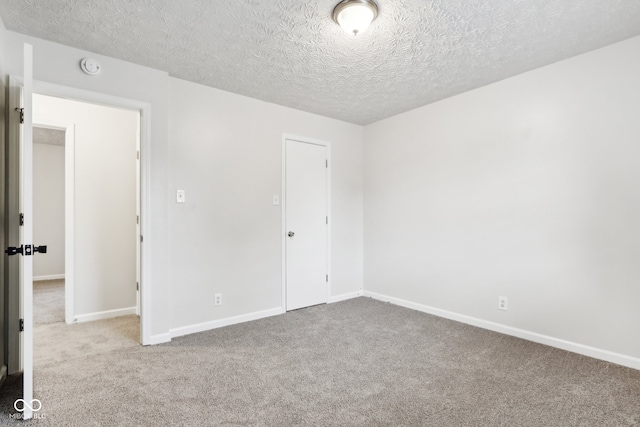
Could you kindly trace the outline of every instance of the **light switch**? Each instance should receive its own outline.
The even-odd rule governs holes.
[[[277,195],[273,195],[273,206],[279,206],[279,196]]]
[[[176,202],[179,203],[185,203],[186,201],[185,191],[183,190],[177,190],[176,195]]]

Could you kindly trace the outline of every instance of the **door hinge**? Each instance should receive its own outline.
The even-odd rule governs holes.
[[[136,223],[139,224],[140,222],[140,218],[138,214],[136,217]]]
[[[139,282],[136,282],[136,290],[139,291]]]
[[[328,158],[326,161],[326,168],[328,168]]]
[[[24,331],[24,319],[20,319],[19,322],[19,328],[20,332]]]
[[[140,242],[143,242],[143,237],[144,236],[140,235]]]
[[[14,109],[19,112],[19,120],[20,124],[23,124],[24,122],[24,108],[18,108],[20,107]]]
[[[326,223],[328,226],[328,216],[326,216]]]
[[[328,273],[326,276],[326,282],[328,282]]]
[[[137,151],[137,158],[139,161],[140,157],[140,151]]]
[[[20,213],[19,218],[19,225],[22,226],[24,225],[24,214],[22,213]]]

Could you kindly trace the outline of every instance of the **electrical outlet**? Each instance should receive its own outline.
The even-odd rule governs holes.
[[[176,202],[179,203],[185,203],[186,201],[186,195],[184,190],[177,190],[176,193]]]
[[[214,304],[217,306],[222,305],[222,294],[215,294],[214,297]]]
[[[498,299],[498,308],[501,310],[507,311],[508,309],[508,298],[503,296],[499,296]]]

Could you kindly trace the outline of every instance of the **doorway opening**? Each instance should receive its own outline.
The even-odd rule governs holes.
[[[129,342],[135,345],[152,343],[149,316],[151,288],[147,286],[150,256],[149,252],[141,249],[142,236],[149,232],[150,180],[150,104],[134,100],[33,80],[33,47],[25,42],[23,52],[23,74],[19,76],[9,76],[9,85],[7,133],[5,164],[5,238],[8,257],[5,261],[5,306],[7,310],[5,330],[7,334],[6,348],[7,374],[22,373],[22,399],[26,402],[32,402],[33,394],[34,330],[33,325],[33,255],[44,253],[45,241],[34,247],[32,230],[33,216],[33,142],[32,138],[33,122],[33,93],[83,102],[87,106],[110,106],[136,112],[139,146],[135,159],[141,163],[135,171],[139,176],[136,194],[139,198],[137,224],[139,241],[134,242],[139,260],[134,260],[139,272],[136,286],[140,291],[139,302],[139,321],[136,316],[136,331]],[[115,173],[103,173],[108,179],[119,180],[121,167],[115,166]],[[105,292],[91,300],[95,307],[100,297],[106,297],[108,301],[113,301],[112,294]],[[33,415],[33,408],[24,406],[23,419],[30,419]],[[115,314],[110,310],[90,313],[110,317]],[[88,339],[88,344],[96,344],[95,334]],[[82,343],[77,343],[79,351],[83,351]],[[65,267],[65,278],[71,273]],[[65,322],[58,322],[63,327],[67,328]],[[104,213],[93,210],[100,217]],[[72,258],[65,253],[65,261]],[[91,268],[98,269],[95,264],[89,264]],[[108,268],[119,268],[116,264]],[[65,347],[61,354],[70,349]],[[81,320],[93,320],[89,317]],[[114,211],[106,209],[107,213]]]
[[[131,110],[38,94],[33,94],[34,143],[34,241],[47,243],[48,254],[34,259],[34,324],[61,321],[71,324],[139,314],[140,250],[140,111]],[[64,311],[59,307],[64,301]]]
[[[34,241],[46,242],[49,249],[48,253],[34,258],[33,263],[34,291],[34,325],[58,322],[65,322],[65,235],[66,231],[65,210],[66,197],[65,192],[66,141],[67,131],[63,126],[33,123],[33,165]]]

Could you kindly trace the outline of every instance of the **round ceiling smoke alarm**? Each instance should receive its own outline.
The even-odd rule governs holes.
[[[89,75],[97,75],[101,72],[101,67],[99,63],[94,59],[90,58],[85,58],[81,60],[80,65],[82,71]]]

